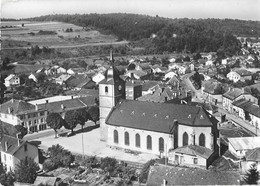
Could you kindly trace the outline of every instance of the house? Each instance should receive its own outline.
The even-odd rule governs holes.
[[[96,97],[92,96],[86,96],[88,97],[83,97],[70,99],[66,100],[52,102],[48,103],[50,102],[43,103],[38,105],[39,109],[45,109],[50,113],[58,113],[64,118],[67,111],[72,110],[74,110],[84,108],[88,108],[88,107],[96,105]]]
[[[130,70],[128,71],[127,71],[125,75],[131,78],[137,79],[138,80],[142,77],[148,74],[144,71],[142,70]]]
[[[67,81],[67,86],[74,90],[81,90],[83,88],[87,89],[91,89],[96,88],[96,83],[89,78],[83,75],[79,76],[79,75],[74,78],[71,78],[71,79]]]
[[[194,145],[188,145],[186,146],[180,147],[175,149],[171,149],[169,150],[168,161],[169,163],[182,166],[184,165],[193,167],[208,168],[215,159],[213,151],[205,147]]]
[[[67,70],[67,74],[72,75],[76,74],[76,72],[70,68],[70,69]]]
[[[17,75],[13,74],[11,74],[5,78],[5,86],[8,87],[13,86],[20,85],[20,79]]]
[[[152,81],[146,80],[148,81],[144,81],[142,85],[142,95],[151,94],[155,89],[156,85],[161,84],[161,82],[159,81]]]
[[[66,69],[57,65],[55,65],[51,67],[45,69],[45,71],[44,71],[46,75],[53,75],[60,74],[64,74],[68,71]]]
[[[260,148],[253,148],[255,149],[251,149],[246,152],[245,157],[245,166],[244,168],[242,163],[242,170],[248,171],[250,168],[252,164],[256,164],[258,172],[259,170],[260,172]]]
[[[152,68],[152,72],[155,73],[164,73],[167,69],[168,68],[157,65],[155,65],[150,68]]]
[[[230,88],[227,92],[223,94],[222,98],[223,102],[222,100],[223,107],[224,109],[230,112],[232,112],[232,102],[238,100],[242,98],[244,98],[254,103],[256,103],[259,101],[256,98],[245,91],[243,90],[245,89],[234,88]]]
[[[172,71],[170,71],[166,73],[164,77],[165,81],[166,79],[170,79],[175,76],[176,77],[177,76],[176,72]]]
[[[92,79],[96,84],[100,84],[98,83],[105,79],[105,77],[103,73],[99,72],[98,73],[93,76],[92,75]]]
[[[27,158],[31,158],[35,161],[34,162],[38,164],[39,162],[38,148],[34,145],[24,140],[19,139],[11,136],[5,135],[1,138],[0,148],[1,156],[1,162],[7,169],[7,171],[15,171],[16,167],[20,162],[22,160],[23,160]]]
[[[28,79],[32,79],[33,81],[37,83],[38,81],[37,76],[36,78],[36,74],[32,73],[28,76]]]
[[[245,80],[251,80],[252,78],[252,74],[251,72],[244,69],[237,69],[239,70],[232,71],[227,74],[227,78],[232,81],[236,83],[236,82],[240,81],[245,82]]]
[[[71,68],[67,70],[67,74],[73,75],[78,74],[84,74],[86,70],[83,68]]]
[[[213,65],[213,61],[212,60],[208,60],[207,62],[206,60],[205,66],[212,66]]]
[[[228,148],[230,152],[234,155],[239,158],[241,158],[245,157],[247,151],[250,150],[257,148],[260,148],[260,137],[237,137],[235,138],[228,138]]]
[[[232,103],[232,110],[233,108],[232,112],[233,114],[238,116],[244,120],[248,119],[247,120],[250,118],[248,112],[246,116],[245,111],[245,109],[251,105],[252,103],[248,100],[243,98],[238,100],[237,100]]]
[[[39,108],[38,105],[34,105],[26,102],[22,100],[18,100],[12,99],[11,100],[4,103],[0,105],[0,120],[7,123],[15,126],[16,125],[21,125],[25,127],[30,132],[45,130],[47,127],[46,123],[47,111],[45,108]]]
[[[60,75],[57,79],[56,77],[55,82],[57,84],[63,85],[67,83],[74,78],[73,76],[65,74]]]
[[[203,81],[201,89],[203,97],[203,99],[207,101],[216,105],[218,103],[222,103],[222,95],[225,91],[226,88],[220,83],[214,80],[206,80],[208,81]]]

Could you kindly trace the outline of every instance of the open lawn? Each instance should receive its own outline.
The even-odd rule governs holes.
[[[112,35],[106,35],[102,34],[98,31],[89,29],[87,30],[82,27],[67,23],[55,22],[22,22],[17,21],[13,22],[2,22],[1,25],[2,27],[7,26],[14,26],[11,28],[1,28],[2,46],[4,48],[8,48],[26,46],[30,43],[32,45],[46,46],[50,47],[57,46],[68,46],[78,44],[92,43],[115,42],[117,38]],[[73,31],[71,32],[66,32],[66,30],[71,28]],[[22,28],[22,23],[25,25]]]
[[[118,160],[135,162],[140,163],[145,163],[149,160],[151,159],[158,158],[157,156],[150,154],[143,153],[136,155],[135,153],[127,152],[123,151],[125,150],[113,148],[106,145],[106,142],[100,141],[100,128],[97,128],[90,131],[86,130],[86,132],[81,133],[77,133],[76,135],[69,137],[60,137],[55,139],[54,136],[43,137],[36,140],[41,142],[41,145],[38,147],[46,150],[53,145],[59,144],[73,153],[81,154],[83,153],[82,144],[82,140],[83,138],[84,153],[85,155],[103,157],[110,157],[118,159]]]

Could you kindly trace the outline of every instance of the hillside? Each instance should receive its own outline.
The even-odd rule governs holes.
[[[150,38],[148,43],[145,47],[145,53],[162,53],[166,51],[169,52],[188,52],[193,53],[197,52],[224,51],[227,56],[234,55],[240,51],[240,44],[236,37],[236,36],[257,37],[260,35],[260,22],[256,21],[249,21],[226,19],[189,19],[185,18],[181,19],[173,19],[158,17],[153,17],[145,15],[125,14],[118,13],[116,14],[87,14],[81,15],[77,14],[73,15],[48,15],[28,19],[31,21],[58,21],[70,23],[88,28],[94,27],[107,34],[113,34],[117,36],[119,40],[123,39],[133,41],[137,41]]]

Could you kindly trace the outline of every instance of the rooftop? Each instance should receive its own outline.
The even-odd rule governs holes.
[[[22,100],[18,100],[12,99],[0,105],[0,113],[2,113],[11,114],[8,112],[10,112],[15,115],[18,114],[29,112],[35,111],[36,109],[36,107],[32,104],[26,102]]]
[[[17,138],[11,136],[5,135],[1,138],[0,149],[0,150],[5,152],[9,154],[13,154],[27,141],[23,141]],[[7,146],[7,151],[6,148],[6,144]]]
[[[253,74],[251,72],[244,69],[239,69],[234,71],[239,74],[241,76],[250,76]]]
[[[205,147],[194,145],[187,145],[189,146],[185,146],[179,147],[175,149],[170,150],[170,152],[181,153],[189,155],[198,156],[202,157],[206,159],[207,159],[212,155],[213,151]]]
[[[183,105],[178,104],[162,103],[156,103],[143,101],[127,100],[123,100],[117,105],[113,108],[107,118],[106,123],[110,125],[118,126],[122,126],[126,127],[159,132],[167,133],[171,133],[175,126],[174,124],[174,120],[177,120],[179,124],[191,126],[210,127],[217,124],[218,121],[211,115],[201,107],[197,106]]]
[[[260,162],[260,148],[254,148],[256,149],[252,149],[247,151],[245,157],[247,162],[248,161],[256,161]]]
[[[152,166],[149,173],[146,186],[155,186],[162,185],[163,181],[163,179],[166,179],[168,183],[167,185],[239,185],[240,176],[239,172],[233,171],[219,171],[205,170],[197,168],[193,168],[171,167],[166,167],[163,165],[155,165],[157,166]]]
[[[249,94],[242,89],[237,88],[233,88],[231,89],[227,92],[223,94],[223,96],[228,98],[232,100],[233,100],[241,95],[245,94]]]
[[[258,148],[260,147],[260,137],[240,137],[236,138],[228,138],[229,143],[230,143],[235,150],[247,150],[251,149]]]

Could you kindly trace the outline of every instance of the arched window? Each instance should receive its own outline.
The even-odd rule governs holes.
[[[152,139],[150,135],[148,135],[147,138],[147,149],[151,150],[152,148]]]
[[[140,147],[140,135],[138,134],[135,135],[136,147]]]
[[[188,134],[185,132],[183,135],[183,146],[189,145],[188,144]]]
[[[129,145],[129,133],[127,132],[125,132],[125,145]]]
[[[108,87],[106,85],[105,89],[105,93],[108,93]]]
[[[159,150],[160,152],[164,152],[164,140],[161,136],[159,139]]]
[[[114,143],[118,143],[118,131],[116,130],[114,130]]]
[[[205,136],[202,132],[199,137],[199,146],[201,146],[205,147]]]

